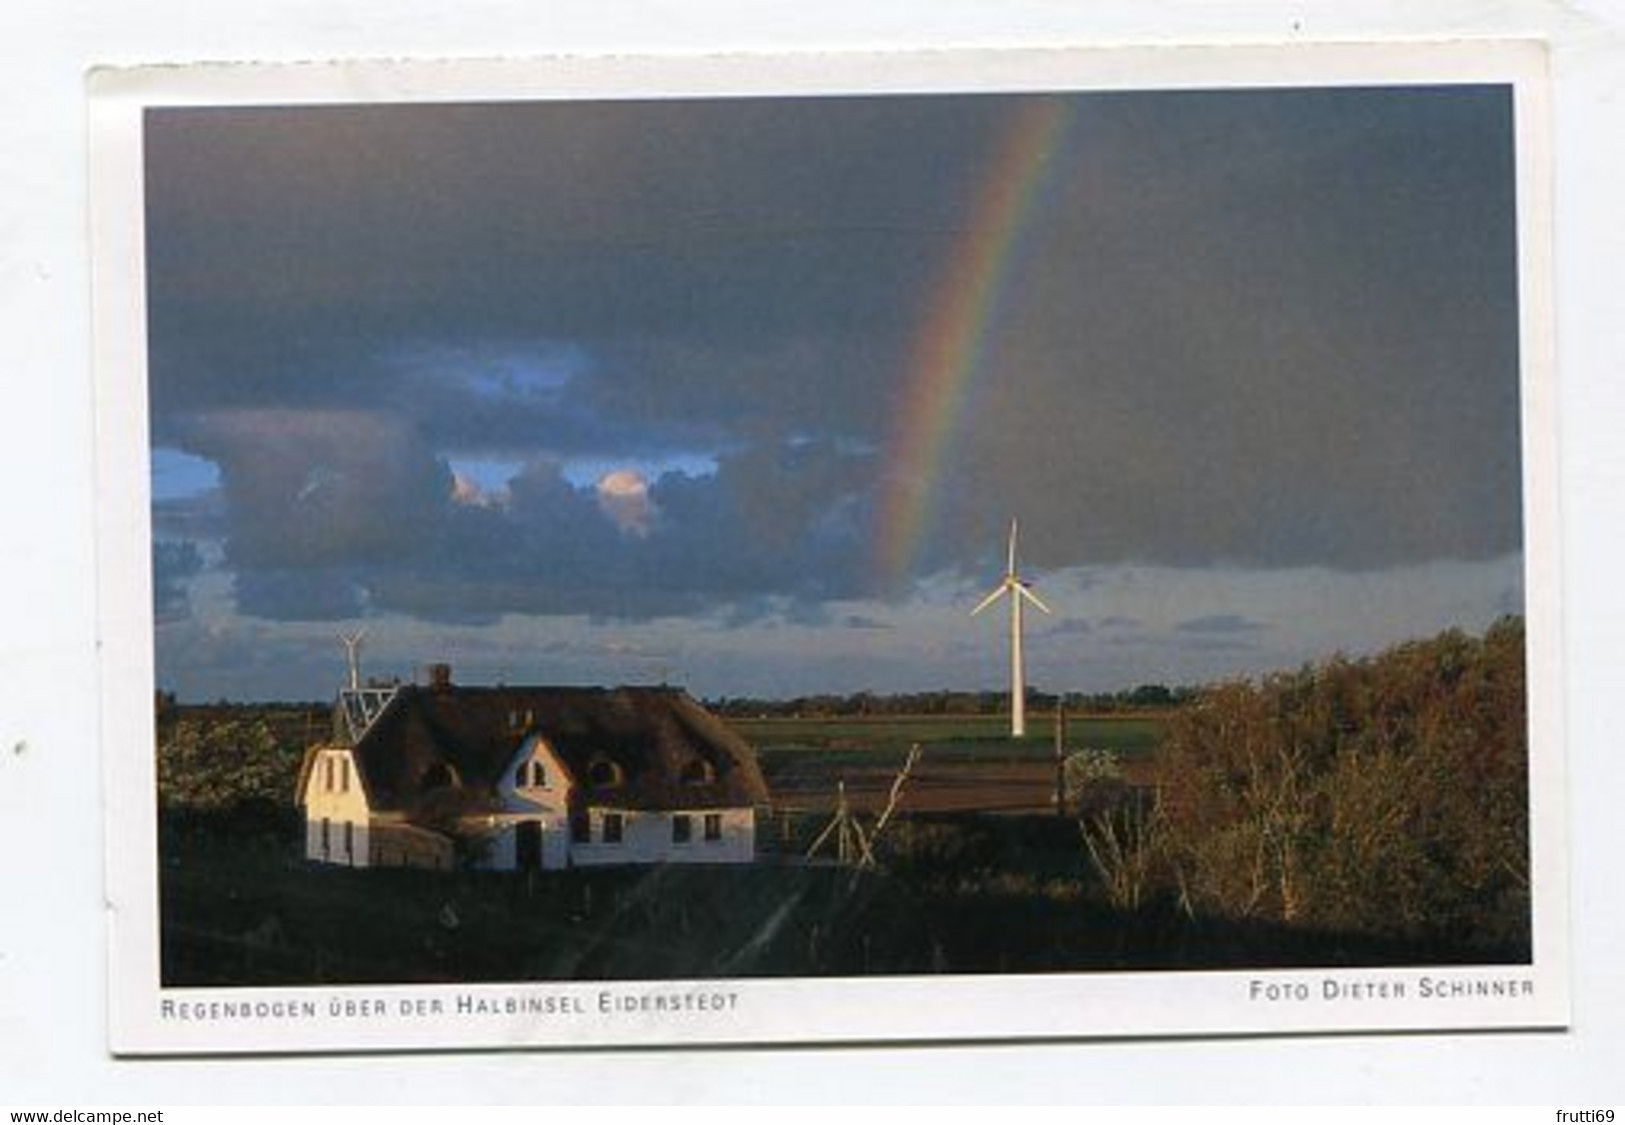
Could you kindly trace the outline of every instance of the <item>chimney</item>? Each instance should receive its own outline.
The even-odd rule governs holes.
[[[447,663],[435,663],[428,666],[428,672],[431,689],[439,691],[446,690],[452,686],[451,675],[451,665]]]

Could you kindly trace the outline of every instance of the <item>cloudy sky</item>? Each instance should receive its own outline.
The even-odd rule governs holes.
[[[1022,568],[1056,613],[1030,621],[1030,676],[1040,687],[1092,690],[1250,674],[1458,626],[1474,630],[1522,605],[1511,101],[1505,89],[1461,88],[150,110],[145,130],[155,598],[159,683],[187,698],[322,698],[343,672],[336,634],[366,624],[368,671],[404,675],[444,659],[468,682],[682,682],[707,695],[999,686],[1005,661],[1000,620],[965,615],[999,574],[1010,518],[1020,516]]]

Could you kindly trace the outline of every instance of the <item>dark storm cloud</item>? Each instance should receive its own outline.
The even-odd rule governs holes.
[[[181,425],[181,440],[220,467],[232,561],[240,567],[331,566],[376,564],[410,550],[432,527],[437,507],[452,491],[449,470],[424,450],[409,426],[387,411],[258,409],[216,411],[188,416]]]
[[[234,593],[238,610],[247,616],[286,621],[321,621],[353,618],[365,612],[370,601],[363,583],[369,570],[361,566],[327,566],[285,567],[248,565],[235,568]]]
[[[1256,651],[1259,647],[1256,641],[1245,637],[1202,635],[1185,643],[1186,647],[1193,651],[1209,653],[1239,653]]]
[[[186,589],[188,581],[203,570],[203,557],[196,543],[189,541],[155,540],[153,544],[153,583],[155,620],[162,624],[184,619],[190,612],[190,604]]]
[[[890,364],[915,311],[897,295],[919,292],[938,241],[952,230],[1001,115],[994,105],[964,105],[955,114],[923,113],[919,103],[706,103],[159,111],[148,118],[151,306],[158,412],[218,404],[372,405],[384,400],[416,409],[388,359],[422,346],[430,351],[578,347],[594,352],[596,376],[572,388],[571,400],[592,415],[707,427],[778,418],[800,406],[828,410],[844,429],[865,399],[865,373],[831,368]],[[772,378],[784,364],[817,377],[807,387]]]
[[[930,98],[150,111],[146,138],[153,437],[220,466],[225,552],[245,612],[298,619],[390,608],[440,620],[485,621],[510,611],[643,617],[717,609],[781,616],[867,592],[876,492],[917,335],[965,243],[983,181],[1015,172],[990,166],[1021,99]],[[974,566],[1020,507],[1024,559],[1036,568],[1121,562],[1379,567],[1438,557],[1486,557],[1519,547],[1515,290],[1509,100],[1503,90],[1462,89],[1102,95],[1079,99],[986,343],[972,404],[933,482],[943,515],[918,562],[919,573]],[[560,468],[573,458],[650,463],[688,454],[718,465],[715,474],[651,479],[647,534],[627,535]],[[456,503],[449,460],[486,457],[529,464],[502,505]]]
[[[751,621],[771,616],[807,623],[823,600],[859,595],[864,548],[857,491],[867,472],[867,457],[807,439],[751,447],[719,458],[715,473],[699,479],[668,472],[649,487],[653,523],[647,535],[628,536],[592,487],[573,484],[554,462],[532,462],[512,480],[500,505],[459,502],[450,470],[419,431],[385,411],[222,410],[189,415],[181,428],[186,442],[220,466],[223,550],[241,612],[277,620],[322,620],[393,611],[444,622],[485,623],[511,612],[633,618],[706,612],[731,603]]]
[[[1112,615],[1100,619],[1097,623],[1097,627],[1103,630],[1124,629],[1137,629],[1143,626],[1143,622],[1135,618],[1118,615]]]
[[[1237,614],[1218,614],[1189,619],[1179,622],[1175,627],[1176,631],[1183,633],[1216,636],[1230,636],[1250,634],[1267,630],[1269,625],[1254,621]]]
[[[896,627],[888,622],[868,615],[858,614],[850,614],[842,617],[840,623],[843,628],[865,631],[884,631],[891,630]]]
[[[1515,256],[1508,101],[1499,93],[1436,90],[1170,96],[1162,101],[1123,101],[1115,114],[1082,114],[1083,158],[1008,300],[1010,315],[992,341],[975,424],[963,433],[953,493],[979,497],[947,512],[942,542],[997,532],[1008,506],[1038,507],[1022,545],[1035,564],[1099,558],[1182,564],[1385,566],[1437,557],[1480,558],[1515,549],[1520,543]]]
[[[152,505],[152,527],[155,535],[171,539],[218,540],[224,536],[227,512],[224,496],[218,488],[212,488],[196,495],[171,499],[155,500]]]

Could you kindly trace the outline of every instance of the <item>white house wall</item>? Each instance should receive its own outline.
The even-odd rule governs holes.
[[[355,763],[347,750],[333,749],[317,753],[303,796],[306,816],[306,859],[361,868],[369,865],[368,832],[370,812]],[[324,848],[322,826],[324,819],[327,823],[327,843]],[[333,786],[328,788],[329,764],[331,763]],[[349,840],[351,847],[346,848],[346,825],[350,825]]]
[[[514,870],[517,866],[517,853],[516,832],[513,825],[508,825],[494,831],[484,837],[485,847],[477,866],[485,869],[498,870]]]
[[[570,848],[568,826],[566,821],[552,821],[547,824],[542,836],[542,853],[543,867],[547,869],[562,869],[568,865]]]
[[[595,809],[591,811],[591,842],[572,842],[569,846],[570,863],[580,866],[650,863],[750,863],[754,858],[754,811],[748,808],[667,812],[663,811],[622,811],[622,840],[618,843],[603,842],[604,819],[617,810]],[[673,840],[673,820],[678,815],[688,815],[692,831],[688,842],[678,843]],[[704,837],[704,817],[709,814],[721,815],[721,839],[707,841]]]
[[[526,817],[503,823],[489,834],[487,848],[478,866],[492,870],[518,870],[517,838],[518,826]],[[561,869],[568,865],[569,855],[568,827],[564,817],[546,817],[541,819],[541,865],[543,869],[552,870]]]
[[[532,812],[541,811],[561,815],[567,807],[571,788],[568,772],[546,742],[538,736],[527,739],[519,752],[506,768],[498,785],[498,791],[505,807],[515,811]],[[516,784],[516,778],[521,766],[528,769],[532,762],[540,762],[545,772],[545,784],[540,787]]]
[[[306,858],[313,861],[353,867],[369,867],[369,851],[370,835],[367,821],[345,821],[328,818],[326,843],[323,838],[323,818],[315,817],[306,821]],[[351,828],[346,834],[346,825]]]
[[[475,864],[477,868],[488,870],[513,870],[516,866],[516,845],[514,828],[510,825],[482,834],[483,849]]]

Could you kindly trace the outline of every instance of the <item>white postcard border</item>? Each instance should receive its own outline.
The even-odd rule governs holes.
[[[1442,43],[1126,47],[901,52],[174,66],[93,72],[90,107],[97,434],[98,575],[109,958],[109,1044],[118,1055],[665,1044],[873,1042],[1564,1027],[1570,1011],[1562,680],[1557,418],[1553,331],[1550,112],[1544,48],[1527,41],[1477,40]],[[1530,732],[1533,964],[1497,967],[1110,973],[663,982],[209,989],[160,988],[148,448],[140,120],[146,106],[994,91],[1441,84],[1508,83],[1515,90],[1527,636]]]

